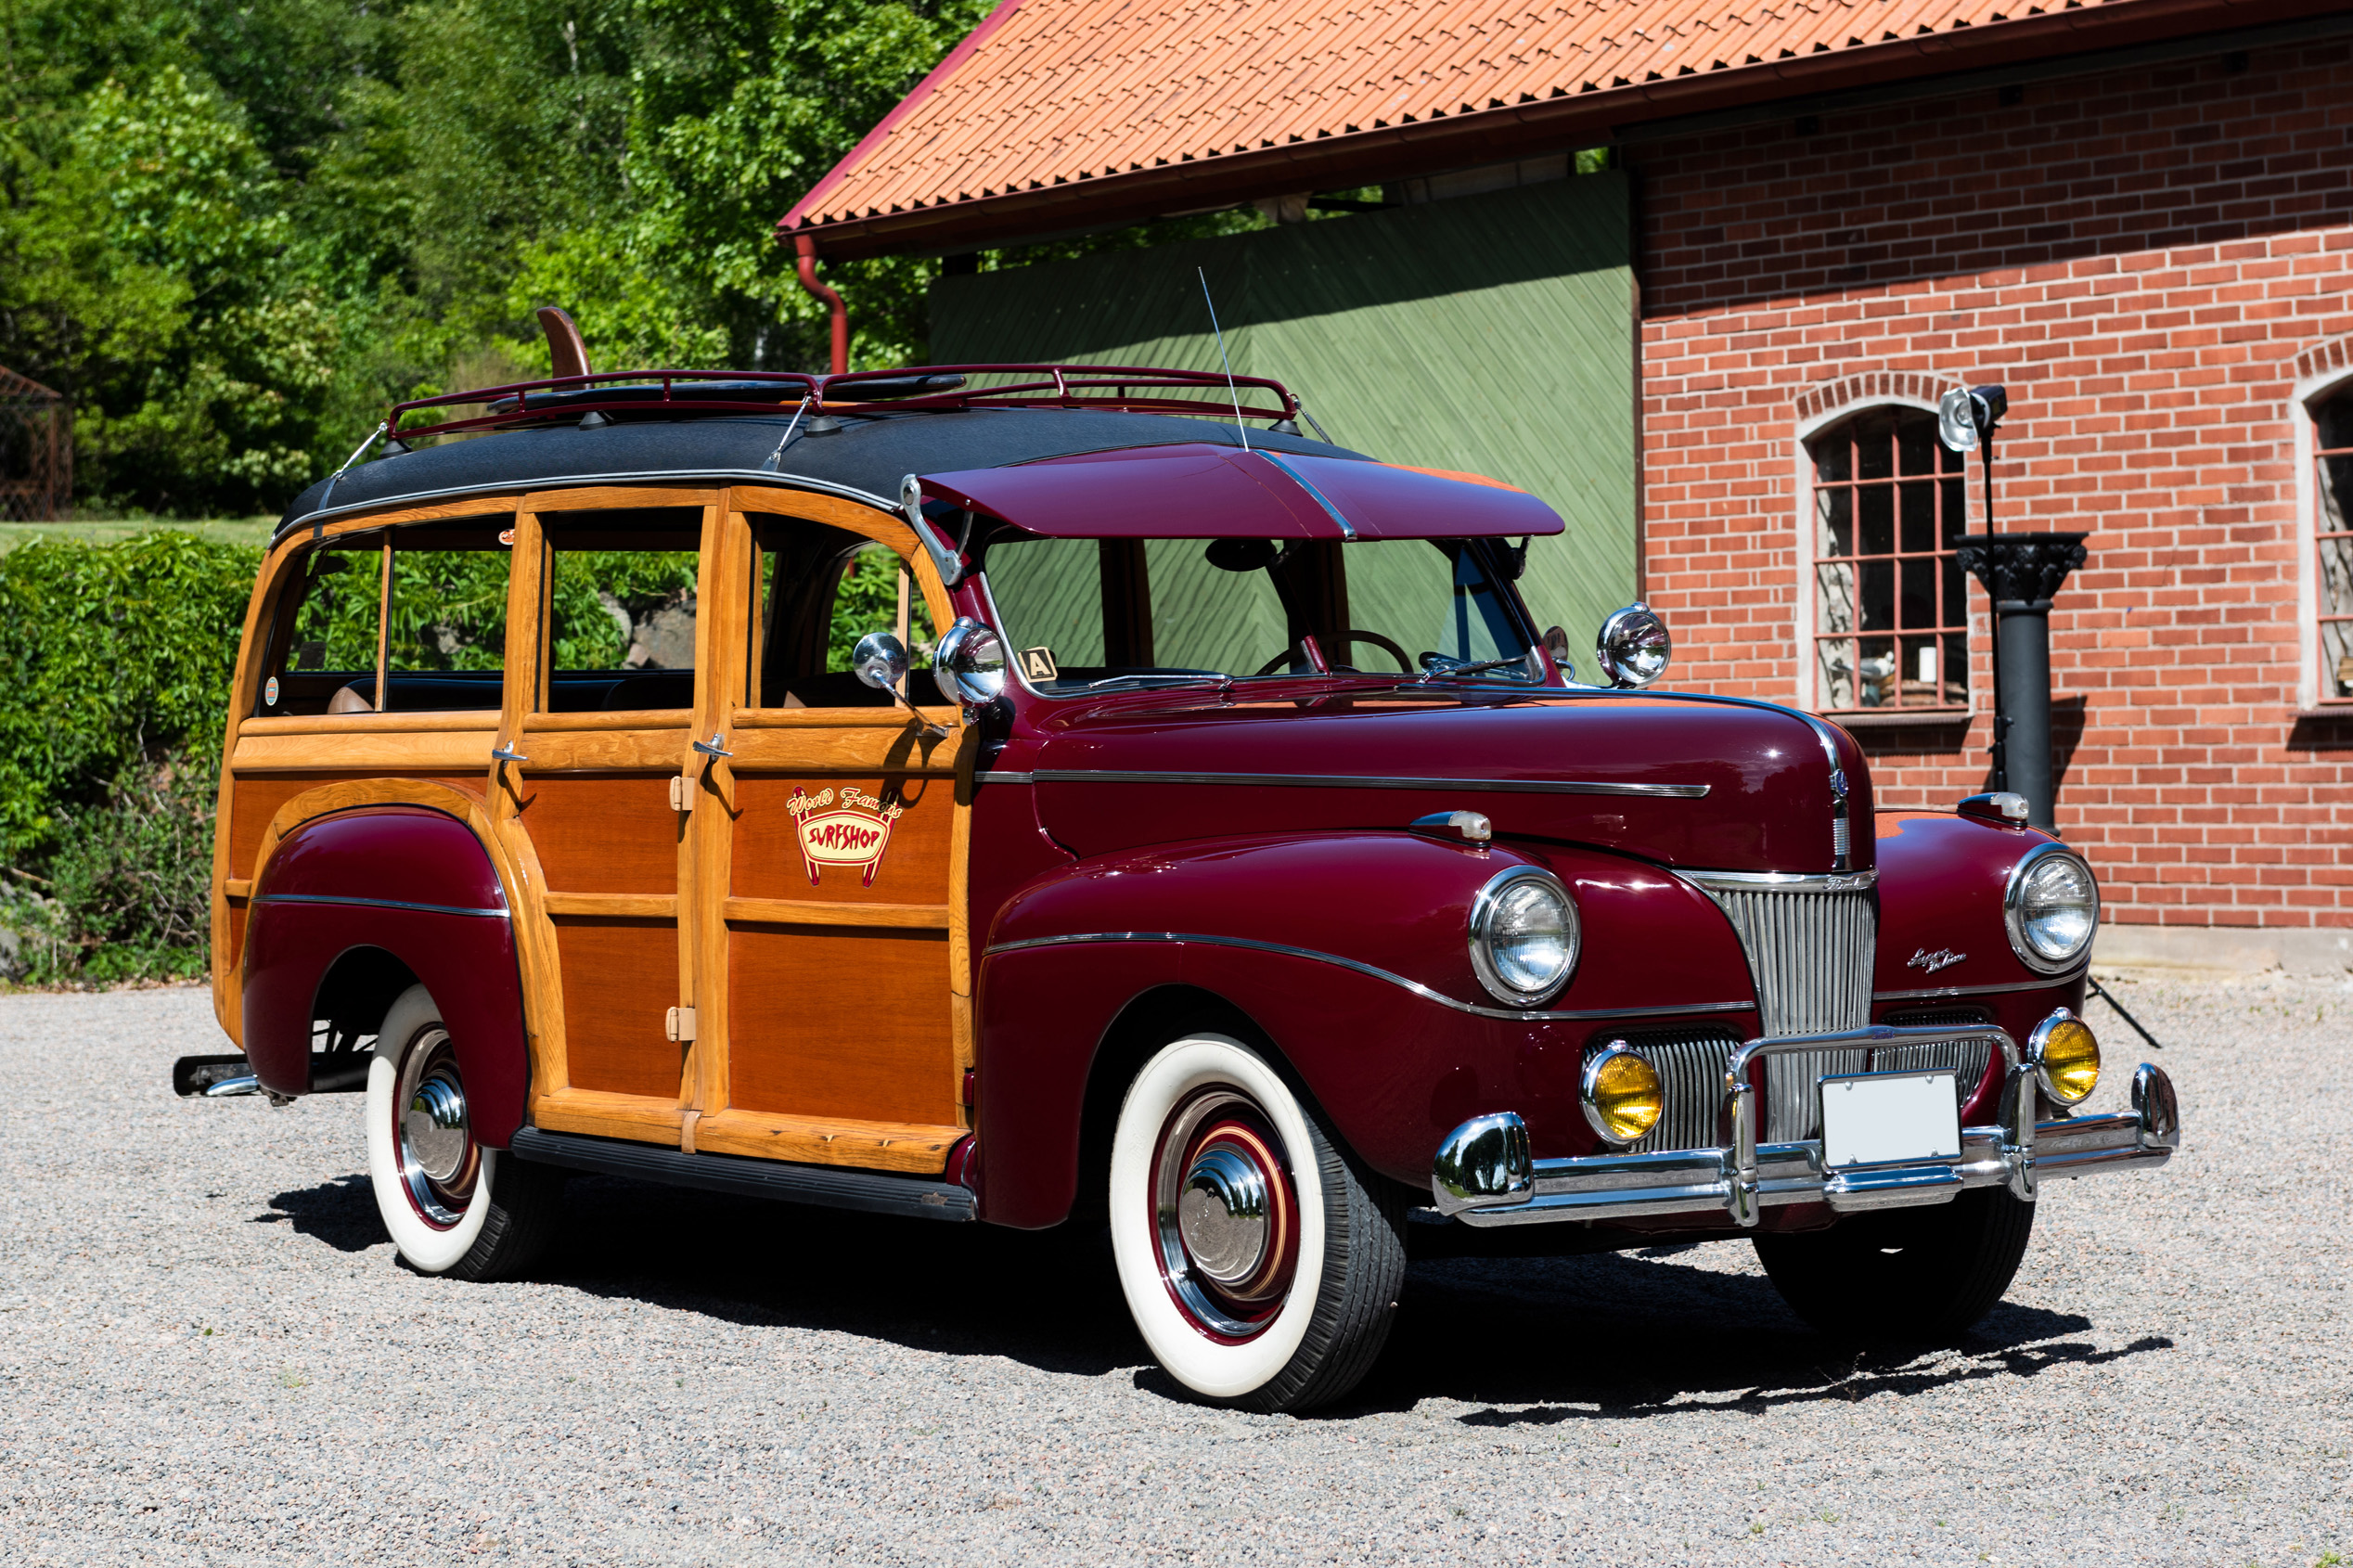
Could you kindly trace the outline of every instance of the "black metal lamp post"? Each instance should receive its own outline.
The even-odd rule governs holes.
[[[1958,561],[1983,585],[1991,598],[1995,634],[1994,727],[1990,751],[1994,789],[2017,792],[2027,800],[2030,825],[2055,832],[2055,792],[2051,754],[2049,613],[2056,593],[2069,574],[2087,560],[2084,533],[1998,533],[1993,514],[1992,449],[1994,430],[2007,409],[2004,388],[1989,386],[1949,392],[1940,403],[1940,438],[1954,451],[1981,449],[1987,520],[1986,535],[1964,535],[1957,544]]]

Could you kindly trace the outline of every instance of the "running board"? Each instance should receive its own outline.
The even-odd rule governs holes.
[[[715,1154],[688,1154],[675,1150],[614,1139],[548,1132],[526,1126],[513,1134],[509,1152],[524,1161],[744,1196],[950,1221],[976,1220],[974,1192],[962,1185],[929,1178]]]

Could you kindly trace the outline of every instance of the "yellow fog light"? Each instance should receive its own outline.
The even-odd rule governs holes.
[[[2089,1027],[2063,1008],[2037,1025],[2029,1037],[2028,1054],[2047,1095],[2063,1105],[2075,1106],[2089,1097],[2097,1084],[2101,1065],[2098,1041]]]
[[[1657,1073],[1646,1060],[1617,1041],[1588,1059],[1581,1079],[1581,1099],[1587,1119],[1602,1138],[1613,1145],[1624,1146],[1638,1142],[1656,1126],[1664,1111],[1663,1091]]]

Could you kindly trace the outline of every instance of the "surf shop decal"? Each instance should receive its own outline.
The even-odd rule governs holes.
[[[905,810],[899,803],[887,803],[851,785],[838,790],[829,788],[813,796],[798,786],[785,804],[795,819],[805,868],[812,885],[819,884],[821,870],[828,866],[859,867],[863,886],[871,886],[889,841],[894,824]]]

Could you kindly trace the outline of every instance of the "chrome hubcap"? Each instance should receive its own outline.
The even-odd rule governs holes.
[[[1198,1270],[1223,1287],[1246,1283],[1265,1257],[1271,1223],[1264,1173],[1245,1155],[1229,1145],[1216,1145],[1203,1151],[1187,1173],[1178,1206],[1178,1230],[1185,1251]]]
[[[443,1229],[456,1226],[466,1215],[480,1177],[481,1155],[473,1141],[454,1047],[446,1031],[435,1026],[420,1034],[405,1054],[393,1105],[394,1131],[403,1184],[415,1209],[428,1223]]]
[[[1164,1126],[1155,1161],[1154,1215],[1164,1278],[1175,1300],[1200,1330],[1215,1340],[1235,1341],[1255,1334],[1280,1311],[1296,1269],[1298,1240],[1295,1199],[1276,1133],[1254,1103],[1233,1090],[1215,1089],[1198,1095],[1179,1107]]]

